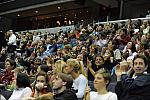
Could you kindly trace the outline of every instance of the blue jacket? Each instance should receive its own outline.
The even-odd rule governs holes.
[[[121,81],[117,83],[116,88],[115,86],[115,91],[118,97],[118,100],[150,100],[150,74],[142,74],[138,76],[134,79],[126,75],[124,75],[121,77]]]

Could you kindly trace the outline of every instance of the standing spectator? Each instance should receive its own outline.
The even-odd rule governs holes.
[[[7,48],[2,47],[2,50],[0,52],[0,62],[4,62],[5,61],[7,56],[6,49]]]
[[[2,48],[2,46],[6,46],[6,42],[5,35],[1,30],[0,33],[0,52]]]
[[[8,32],[7,30],[7,34],[9,37],[7,45],[8,43],[8,50],[7,48],[8,53],[14,53],[14,52],[16,49],[16,37],[14,33],[13,34],[13,30],[9,30]]]

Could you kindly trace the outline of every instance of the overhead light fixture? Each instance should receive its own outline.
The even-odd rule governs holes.
[[[38,13],[38,11],[35,11],[35,13]]]
[[[16,15],[19,17],[20,15],[21,14]]]
[[[60,11],[61,7],[60,6],[57,7]]]

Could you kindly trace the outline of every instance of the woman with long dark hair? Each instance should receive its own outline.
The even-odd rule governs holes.
[[[32,97],[36,98],[46,94],[48,95],[48,93],[50,93],[52,91],[48,81],[48,77],[46,73],[42,71],[40,72],[36,75],[35,85],[34,83],[33,90]]]

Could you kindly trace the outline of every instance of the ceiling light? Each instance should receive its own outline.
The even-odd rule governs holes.
[[[19,17],[20,15],[21,14],[16,15]]]
[[[61,7],[60,6],[57,7],[60,11]]]
[[[38,11],[35,11],[35,13],[38,13]]]

